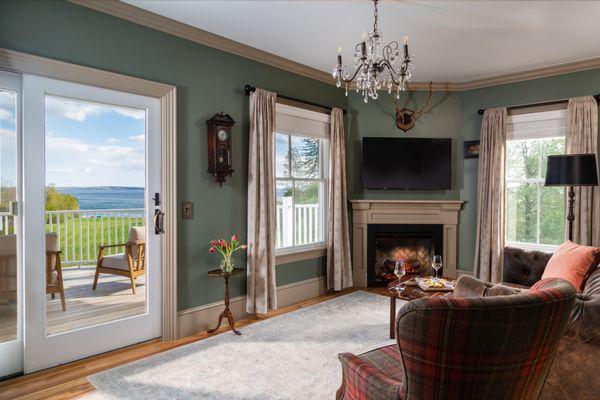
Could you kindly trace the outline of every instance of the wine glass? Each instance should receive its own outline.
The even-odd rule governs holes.
[[[438,273],[439,269],[441,269],[443,265],[442,260],[442,256],[440,255],[434,255],[432,259],[432,266],[435,271],[435,279],[437,282],[438,278]]]
[[[401,280],[402,278],[405,274],[405,261],[403,260],[399,260],[395,262],[394,273],[397,277],[398,279],[398,283],[396,286],[396,290],[400,291],[405,289],[401,287]]]

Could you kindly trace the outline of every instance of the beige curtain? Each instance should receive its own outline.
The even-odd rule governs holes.
[[[567,125],[566,148],[567,154],[597,153],[598,133],[598,104],[592,96],[569,99],[567,113]],[[573,242],[584,245],[600,246],[600,189],[596,187],[575,187],[575,218],[573,228]],[[565,237],[568,237],[568,225],[565,224]]]
[[[250,122],[248,176],[248,225],[247,284],[246,309],[248,313],[265,313],[270,309],[277,309],[275,270],[275,240],[274,236],[275,214],[274,161],[274,136],[276,112],[276,94],[258,88],[250,95]]]
[[[328,238],[327,261],[327,285],[329,289],[338,291],[353,285],[352,278],[352,269],[350,251],[350,240],[349,236],[346,179],[345,150],[344,121],[343,112],[340,108],[333,108],[331,113],[330,134],[330,161],[328,214]]]
[[[485,281],[498,282],[502,281],[502,264],[504,244],[504,226],[505,152],[507,121],[507,112],[506,108],[487,109],[484,114],[481,128],[480,153],[478,175],[477,228],[474,267],[474,271],[477,277]]]

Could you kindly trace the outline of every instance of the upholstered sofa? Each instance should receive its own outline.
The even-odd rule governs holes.
[[[571,284],[562,279],[552,278],[538,282],[531,290],[512,296],[450,298],[442,296],[421,298],[405,304],[398,313],[396,324],[397,344],[380,348],[358,355],[343,353],[339,355],[342,366],[342,383],[335,397],[339,400],[422,400],[445,399],[451,400],[510,399],[534,400],[538,398],[573,305],[575,290]]]
[[[540,398],[545,399],[597,399],[600,393],[600,380],[598,376],[598,367],[600,363],[600,268],[596,268],[587,279],[583,291],[577,294],[571,314],[557,353]],[[461,277],[456,285],[455,296],[464,297],[505,295],[520,292],[539,281],[552,254],[543,252],[506,247],[504,255],[503,285],[493,285],[481,282],[470,277]]]

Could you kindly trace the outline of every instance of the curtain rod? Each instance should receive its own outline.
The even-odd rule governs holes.
[[[277,97],[287,100],[302,103],[311,106],[330,110],[334,107],[330,106],[324,105],[307,101],[292,97],[283,95],[277,94]],[[256,90],[256,87],[250,85],[249,83],[244,86],[244,91],[245,95],[249,96],[250,94]],[[347,109],[341,108],[344,115],[347,113]]]
[[[565,99],[561,100],[553,101],[538,103],[508,107],[507,110],[512,110],[530,107],[540,106],[553,105],[559,104],[563,103],[568,102],[568,99]],[[598,102],[600,102],[600,94],[598,94],[591,96]],[[485,111],[485,109],[479,109],[477,112],[478,115],[483,115]]]

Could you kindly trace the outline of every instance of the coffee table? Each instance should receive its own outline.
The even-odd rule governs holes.
[[[404,286],[404,291],[397,291],[393,288],[398,284],[399,280],[394,280],[387,285],[387,291],[390,298],[390,339],[395,339],[396,306],[396,300],[399,299],[409,301],[425,297],[448,296],[452,295],[453,291],[425,291],[417,286]],[[419,276],[417,275],[405,275],[399,282],[404,282]],[[444,278],[447,280],[453,282],[454,280],[450,278]]]

